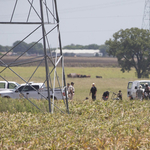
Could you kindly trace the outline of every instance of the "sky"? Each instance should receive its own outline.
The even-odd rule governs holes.
[[[144,11],[145,4],[145,0],[57,0],[58,13],[60,22],[60,30],[62,46],[73,44],[87,45],[94,44],[100,45],[105,44],[105,41],[112,38],[113,34],[121,29],[125,29],[135,27],[140,28],[142,27]],[[23,39],[24,35],[31,29],[33,28],[33,26],[27,27],[23,27],[15,26],[12,28],[8,27],[8,25],[0,25],[0,45],[7,46],[5,45],[11,46],[15,41]],[[0,22],[10,20],[11,13],[15,2],[15,0],[0,0],[0,7],[1,5],[0,14]],[[23,18],[25,10],[28,8],[27,3],[24,2],[27,0],[20,0],[20,6],[18,6],[18,11],[15,15]],[[50,41],[51,47],[58,47],[58,42],[55,36],[53,36]],[[38,40],[37,36],[32,36],[25,42],[29,43]]]

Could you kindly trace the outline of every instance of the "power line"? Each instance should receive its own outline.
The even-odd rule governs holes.
[[[150,31],[150,0],[145,0],[145,4],[143,17],[142,26],[143,29],[149,29]]]
[[[77,7],[67,9],[63,9],[59,11],[62,13],[74,12],[83,11],[94,10],[98,9],[102,8],[101,9],[110,7],[114,7],[122,5],[125,6],[123,5],[135,4],[135,1],[137,3],[138,2],[142,2],[143,4],[143,0],[136,0],[130,1],[132,0],[126,1],[128,0],[124,1],[121,2],[119,1],[114,2],[101,4],[94,5],[90,6],[92,5],[89,6]]]
[[[92,10],[100,9],[100,8],[102,9],[110,7],[114,7],[122,5],[125,6],[123,5],[128,5],[133,3],[134,4],[138,2],[143,2],[143,0],[131,0],[133,1],[129,0],[125,0],[127,1],[121,1],[123,2],[117,1],[109,3],[106,3],[89,6],[77,7],[67,9],[63,9],[59,11],[61,14],[71,12],[87,11]],[[19,17],[19,16],[21,17],[26,16],[26,13],[22,13],[21,12],[14,14]],[[1,14],[0,17],[3,17],[5,18],[10,15],[8,14]],[[33,14],[32,16],[34,16]]]
[[[136,17],[140,17],[143,15],[133,15],[121,16],[117,15],[119,16],[104,16],[90,17],[86,17],[88,16],[82,17],[74,17],[68,18],[70,17],[66,18],[62,17],[61,19],[89,19],[90,18],[91,19],[104,18],[104,19],[109,18],[129,18]]]

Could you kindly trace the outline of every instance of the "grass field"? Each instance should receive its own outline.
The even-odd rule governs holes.
[[[67,149],[71,150],[76,149],[81,149],[85,150],[89,149],[93,150],[104,149],[116,150],[127,149],[131,150],[146,149],[150,149],[150,116],[149,118],[150,110],[150,101],[144,100],[143,102],[136,100],[130,101],[127,97],[127,83],[132,80],[136,80],[135,71],[122,73],[119,68],[103,68],[99,67],[83,68],[73,68],[65,67],[65,74],[76,73],[88,75],[91,75],[91,78],[66,78],[66,82],[71,82],[72,80],[75,84],[75,93],[74,100],[69,102],[69,108],[70,114],[62,114],[56,107],[53,115],[48,113],[48,101],[41,101],[31,100],[46,113],[42,113],[25,100],[18,100],[4,99],[0,98],[0,149]],[[34,67],[28,67],[21,68],[17,67],[13,68],[19,75],[23,75],[24,79],[28,80],[30,74],[32,74]],[[41,82],[45,79],[44,74],[45,69],[41,66],[38,71],[32,79],[35,82]],[[97,100],[93,102],[89,96],[89,92],[91,85],[94,81],[98,90],[97,95]],[[115,101],[111,100],[112,92],[117,92],[122,89],[123,97],[123,101]],[[17,78],[16,75],[12,74],[6,70],[2,75],[9,80],[13,80],[22,83],[22,80]],[[101,100],[102,94],[105,90],[110,90],[110,96],[108,101]],[[64,105],[62,101],[55,102],[59,108],[65,111]],[[58,76],[62,70],[58,67]],[[103,76],[101,79],[95,77],[97,75]],[[89,97],[89,100],[84,101],[85,97]]]
[[[83,99],[88,96],[91,85],[93,82],[96,83],[96,86],[98,90],[97,95],[97,99],[101,99],[101,96],[104,91],[108,90],[112,92],[117,92],[120,90],[122,90],[124,99],[127,99],[127,92],[126,90],[128,81],[137,79],[136,78],[135,76],[135,72],[133,69],[132,71],[128,73],[129,72],[122,73],[120,70],[120,68],[110,68],[94,67],[88,68],[78,67],[66,67],[65,70],[66,78],[66,82],[71,82],[72,80],[75,84],[75,88],[76,92],[74,99]],[[14,67],[13,70],[20,76],[25,80],[28,81],[30,77],[33,73],[36,67]],[[44,67],[40,67],[36,72],[32,78],[31,77],[30,81],[39,82],[44,82],[46,78],[45,75],[45,69]],[[7,80],[11,81],[11,80],[15,81],[19,83],[24,83],[24,81],[11,71],[7,69],[0,75],[4,76]],[[69,74],[70,73],[76,73],[86,75],[91,75],[91,78],[67,78],[67,74]],[[61,68],[57,68],[58,75],[61,80]],[[100,79],[95,77],[98,75],[103,77]],[[1,71],[4,68],[0,68]],[[53,79],[53,73],[52,75],[52,81]]]

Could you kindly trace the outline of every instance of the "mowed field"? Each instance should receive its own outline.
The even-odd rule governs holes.
[[[23,99],[18,100],[6,99],[0,98],[0,149],[56,149],[75,150],[81,149],[86,150],[88,149],[93,150],[114,150],[127,150],[150,149],[150,116],[149,118],[150,110],[150,101],[146,100],[142,102],[137,100],[129,100],[127,96],[127,85],[129,81],[137,80],[134,68],[129,72],[122,73],[119,67],[114,67],[113,65],[97,66],[95,67],[79,65],[79,61],[74,61],[78,58],[68,58],[70,64],[74,60],[73,64],[78,63],[79,66],[69,66],[65,67],[65,74],[75,73],[92,76],[89,78],[66,78],[66,83],[74,81],[75,85],[75,93],[73,101],[69,101],[69,114],[66,113],[64,105],[62,101],[55,101],[55,103],[64,113],[55,108],[53,114],[48,114],[48,102],[44,101],[30,100],[33,102],[45,112],[37,111],[35,107],[27,101]],[[10,67],[26,81],[43,82],[45,79],[45,69],[43,66],[39,67],[37,71],[31,79],[30,78],[37,66],[28,66],[24,67]],[[0,74],[7,79],[15,81],[19,83],[23,83],[23,80],[17,77],[13,72],[7,69]],[[95,83],[98,91],[96,101],[93,102],[89,93],[93,81]],[[120,89],[123,94],[123,100],[119,101],[110,99],[114,91],[116,94]],[[102,93],[107,90],[110,91],[110,98],[106,101],[102,101]],[[61,78],[61,68],[58,66],[57,71],[59,78]],[[87,63],[82,60],[81,60],[82,64]],[[102,78],[96,78],[96,76],[102,76]],[[5,67],[0,67],[1,71]],[[50,78],[54,79],[53,74]],[[85,100],[86,96],[90,99]],[[91,59],[85,59],[88,61]],[[112,61],[116,61],[114,58]]]
[[[134,70],[132,70],[129,74],[128,72],[124,73],[122,73],[118,67],[117,59],[115,58],[90,57],[65,57],[64,61],[66,78],[66,83],[74,81],[76,90],[77,94],[79,90],[83,92],[80,93],[75,95],[74,99],[83,99],[88,96],[91,85],[93,82],[96,83],[96,86],[98,90],[97,96],[100,100],[102,93],[106,90],[108,90],[112,92],[118,92],[118,90],[122,90],[123,94],[126,99],[126,90],[127,84],[129,80],[135,77]],[[21,84],[22,83],[24,83],[24,79],[27,82],[32,75],[38,64],[38,62],[35,63],[22,65],[17,67],[11,67],[17,74],[17,75],[13,72],[11,70],[7,69],[3,72],[0,74],[8,80],[12,80],[17,82]],[[44,82],[46,77],[45,73],[44,62],[43,62],[34,75],[30,80],[30,81],[39,82]],[[75,73],[85,75],[89,75],[92,77],[90,78],[67,78],[67,74],[71,74],[69,73]],[[14,61],[17,57],[16,56],[10,57],[6,56],[8,57],[4,57],[3,61],[7,64],[9,64]],[[19,62],[25,62],[33,59],[33,57],[23,57],[18,60],[19,64],[21,63]],[[61,69],[59,66],[57,69],[57,73],[59,77],[60,79],[61,77]],[[96,78],[96,76],[102,76],[102,79]],[[54,73],[52,73],[51,75],[52,81],[53,79]],[[23,77],[22,79],[18,77],[19,76]],[[122,81],[118,81],[119,78]],[[121,87],[120,86],[120,85],[125,85]],[[0,69],[3,70],[3,67]]]

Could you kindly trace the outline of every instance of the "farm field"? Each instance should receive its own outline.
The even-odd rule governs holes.
[[[142,102],[137,100],[129,100],[127,97],[127,83],[132,80],[136,80],[134,68],[131,72],[121,73],[120,68],[104,67],[65,67],[65,71],[66,75],[70,73],[76,73],[80,74],[91,75],[91,78],[66,78],[66,82],[71,82],[72,80],[75,84],[75,93],[74,100],[69,102],[69,108],[70,114],[62,113],[57,109],[55,108],[53,115],[48,113],[48,101],[43,101],[31,100],[44,111],[43,112],[39,111],[31,104],[24,99],[16,100],[0,98],[0,149],[73,149],[82,149],[84,150],[89,149],[93,150],[104,149],[113,149],[117,150],[124,149],[150,149],[150,116],[149,118],[150,110],[150,101],[146,100]],[[13,67],[14,70],[26,80],[28,80],[34,69],[34,66],[30,67]],[[42,82],[45,78],[45,67],[40,67],[36,74],[31,80],[35,82]],[[17,78],[14,74],[7,70],[0,74],[9,80],[13,80],[19,83],[23,82],[22,80]],[[90,87],[93,82],[96,83],[97,90],[97,100],[93,102],[89,94]],[[123,94],[123,101],[112,100],[111,97],[113,92],[117,93],[120,89]],[[101,97],[104,91],[110,91],[110,96],[108,101],[103,101]],[[56,101],[55,104],[65,112],[63,101]],[[61,70],[59,67],[57,70],[59,75]],[[101,78],[96,78],[97,74],[103,77]],[[83,100],[88,96],[89,100]]]
[[[75,85],[76,93],[80,93],[79,94],[75,94],[74,99],[83,99],[88,96],[91,85],[94,82],[96,84],[97,90],[98,88],[97,98],[100,99],[103,92],[107,90],[113,92],[117,92],[120,90],[122,90],[124,98],[126,99],[126,89],[128,81],[136,79],[134,70],[128,73],[129,72],[122,73],[119,68],[113,68],[105,67],[107,68],[99,67],[85,67],[87,68],[79,67],[65,67],[66,81],[66,83],[74,81]],[[44,82],[46,78],[45,75],[45,68],[43,67],[38,68],[38,69],[32,78],[30,79],[31,74],[32,75],[36,67],[31,66],[33,67],[12,67],[13,71],[14,71],[18,74],[14,74],[12,71],[8,70],[8,69],[1,73],[1,75],[5,77],[8,81],[15,81],[19,83],[24,83],[24,80],[28,81],[29,80],[35,82]],[[75,73],[85,75],[89,75],[92,77],[88,78],[67,78],[67,74],[69,74],[70,73]],[[61,68],[57,68],[57,73],[59,77],[60,79],[61,77]],[[102,76],[102,78],[96,78],[96,76]],[[16,76],[18,75],[23,78],[18,78],[18,76]],[[0,70],[4,69],[0,66]],[[52,75],[52,81],[53,79],[53,73]]]
[[[116,58],[112,58],[108,57],[109,58],[99,57],[63,57],[65,58],[64,61],[64,65],[67,67],[118,67],[118,63]],[[6,57],[2,58],[3,62],[6,62],[4,63],[8,64],[14,61],[17,57],[18,56],[4,56]],[[30,57],[32,56],[24,57],[23,56],[16,62],[27,62],[25,61],[30,60],[36,58],[35,60],[39,60],[42,58],[38,57]],[[38,65],[38,62],[33,62],[35,63],[26,64],[23,66],[34,66]],[[40,65],[44,66],[44,62]]]

